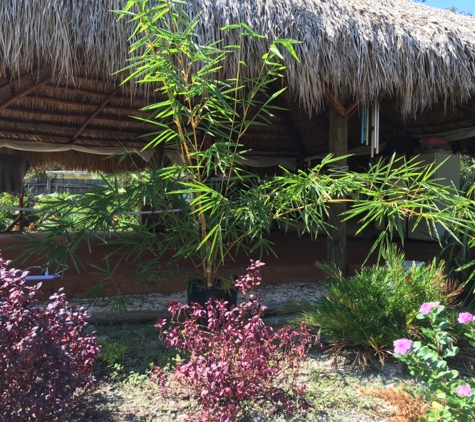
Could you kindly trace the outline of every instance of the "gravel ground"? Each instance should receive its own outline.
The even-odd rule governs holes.
[[[264,302],[269,303],[297,301],[303,299],[308,300],[315,299],[325,293],[324,287],[314,283],[291,283],[283,285],[259,287],[254,291],[257,293],[262,293]],[[126,308],[131,311],[166,310],[170,301],[175,301],[185,303],[187,299],[186,290],[180,292],[168,294],[164,294],[126,295]],[[107,301],[101,302],[94,306],[89,306],[92,300],[84,299],[74,299],[74,302],[79,306],[89,307],[88,312],[94,315],[94,313],[107,311]],[[237,299],[242,301],[242,296]]]

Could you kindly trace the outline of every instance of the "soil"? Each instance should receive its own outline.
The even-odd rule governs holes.
[[[410,378],[397,363],[388,363],[382,366],[375,362],[368,372],[351,366],[346,358],[338,359],[336,367],[334,359],[318,351],[314,351],[309,356],[307,366],[298,383],[308,385],[308,400],[299,402],[293,414],[286,414],[269,403],[258,403],[258,408],[243,418],[241,422],[296,422],[301,421],[324,422],[328,421],[369,422],[380,422],[401,416],[398,407],[384,399],[375,396],[372,392],[381,390],[388,391],[402,383],[412,384]],[[153,421],[166,422],[185,421],[188,415],[195,405],[193,398],[179,395],[165,398],[159,394],[158,387],[150,384],[137,388],[130,381],[122,383],[116,383],[104,381],[100,382],[93,391],[82,396],[76,413],[70,422],[92,422]],[[417,420],[408,418],[393,420],[406,421]]]
[[[405,422],[418,421],[417,416],[423,414],[423,404],[431,398],[426,396],[423,400],[413,399],[414,391],[420,391],[413,380],[395,360],[382,365],[376,360],[364,370],[354,365],[354,355],[340,356],[337,361],[319,348],[310,352],[298,385],[307,385],[307,391],[292,414],[288,414],[268,403],[258,403],[239,422],[328,422],[332,421],[363,422],[380,422],[384,421]],[[176,389],[176,394],[165,397],[161,395],[158,387],[150,382],[144,371],[135,373],[114,375],[109,372],[107,378],[99,381],[93,390],[83,394],[71,422],[120,422],[124,421],[143,422],[171,422],[187,420],[188,415],[196,410],[196,400]],[[266,301],[311,299],[325,293],[323,287],[305,283],[291,283],[285,285],[260,287]],[[128,296],[127,306],[130,312],[147,311],[154,309],[165,309],[170,300],[184,300],[185,292],[168,295],[157,294]],[[132,343],[135,354],[132,360],[136,361],[146,353],[138,341],[137,332],[135,328],[126,336]],[[288,316],[274,315],[265,319],[267,324],[280,325]],[[99,313],[108,312],[103,306],[89,308],[93,317]],[[412,395],[396,390],[402,385],[406,386]],[[146,333],[143,337],[155,335]],[[159,346],[151,345],[152,349]],[[87,301],[80,304],[87,305]]]

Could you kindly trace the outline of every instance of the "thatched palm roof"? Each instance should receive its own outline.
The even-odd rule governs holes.
[[[390,137],[405,131],[414,133],[441,132],[446,128],[475,126],[475,24],[475,18],[461,15],[449,10],[439,10],[420,4],[396,0],[190,0],[190,10],[194,13],[204,11],[199,30],[204,41],[223,37],[218,28],[233,22],[247,22],[257,31],[271,38],[276,36],[296,39],[302,42],[297,48],[301,63],[289,60],[287,73],[288,95],[282,100],[290,111],[274,117],[275,125],[251,133],[247,141],[257,154],[294,156],[298,154],[308,156],[325,151],[328,140],[327,118],[328,102],[327,88],[343,102],[382,100],[382,136]],[[136,137],[151,130],[128,117],[149,101],[147,94],[130,85],[117,89],[124,74],[112,75],[126,64],[131,26],[124,20],[118,21],[110,10],[123,8],[125,0],[19,0],[0,2],[0,22],[0,138],[84,145],[123,145],[141,147],[147,141]],[[70,167],[113,167],[110,160],[106,166],[101,158],[89,160],[73,150],[61,164]],[[243,50],[251,72],[264,52],[266,42],[250,39]],[[352,136],[351,129],[359,124],[356,112],[350,123],[350,146],[357,143],[357,128]],[[30,157],[34,165],[62,159],[52,156],[36,161],[34,153]],[[228,75],[234,74],[231,62],[225,70]]]

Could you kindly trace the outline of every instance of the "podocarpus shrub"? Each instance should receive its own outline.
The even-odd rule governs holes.
[[[178,364],[175,369],[174,378],[184,387],[190,390],[200,406],[200,412],[189,415],[189,421],[234,421],[238,413],[242,411],[246,402],[259,400],[276,402],[290,410],[292,406],[292,393],[299,394],[304,390],[296,387],[296,380],[306,356],[307,347],[314,339],[308,328],[302,325],[299,329],[289,326],[274,331],[272,327],[266,326],[262,319],[264,308],[261,295],[253,293],[253,288],[260,284],[261,278],[259,269],[264,263],[251,261],[246,275],[239,278],[236,285],[244,295],[251,290],[249,298],[235,307],[227,308],[227,301],[208,301],[204,310],[199,304],[185,305],[173,302],[169,309],[172,313],[172,326],[167,330],[162,332],[166,320],[159,320],[156,326],[160,329],[167,345],[176,347],[185,352],[189,359]],[[153,379],[162,385],[162,391],[166,393],[168,380],[165,371],[155,367]],[[181,322],[179,317],[187,315]]]
[[[76,390],[80,387],[87,388],[93,382],[92,372],[100,349],[95,340],[95,333],[88,335],[86,329],[88,325],[85,320],[87,314],[84,308],[77,309],[74,304],[68,305],[65,295],[62,290],[50,297],[50,302],[47,307],[40,306],[38,302],[40,283],[32,287],[26,285],[25,272],[6,268],[9,263],[0,256],[0,422],[8,422],[33,420],[38,421],[62,421],[67,419],[72,410]]]

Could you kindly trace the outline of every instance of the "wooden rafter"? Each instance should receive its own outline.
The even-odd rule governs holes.
[[[65,141],[61,143],[67,143],[68,137],[63,135],[44,133],[37,133],[21,132],[14,130],[8,130],[2,129],[1,131],[0,140],[6,138],[9,140],[20,141],[32,141],[35,139],[29,139],[17,138],[17,136],[22,137],[31,137],[40,138],[44,137],[47,138],[55,139],[59,141]],[[15,136],[8,135],[10,134]]]
[[[280,114],[290,131],[292,135],[298,146],[300,153],[304,156],[308,155],[307,154],[307,149],[304,143],[301,139],[292,119],[290,118],[288,114],[284,114],[284,112],[281,112]]]
[[[361,102],[361,100],[358,100],[351,104],[347,107],[343,106],[328,87],[326,87],[325,90],[325,96],[328,101],[333,107],[341,117],[345,118],[349,116],[358,106]]]
[[[49,84],[48,88],[69,93],[79,94],[104,98],[106,98],[111,94],[101,92],[83,89],[76,88],[68,86],[54,85]],[[133,101],[141,104],[140,107],[144,107],[149,104],[145,99],[134,97]],[[130,101],[130,97],[118,96],[114,97],[119,100],[123,100]]]
[[[84,122],[70,140],[69,143],[74,143],[76,139],[77,139],[86,128],[89,124],[106,106],[120,91],[121,87],[119,86],[101,103],[89,118],[84,121]]]
[[[427,133],[428,131],[437,132],[445,132],[451,130],[446,127],[456,127],[460,129],[466,127],[471,127],[474,123],[473,119],[468,119],[464,118],[463,120],[454,120],[449,122],[442,125],[438,122],[435,124],[421,124],[407,125],[403,127],[407,130],[421,130]]]
[[[42,72],[47,71],[51,71],[52,69],[52,65],[47,65],[47,66],[37,69],[34,70],[30,72],[19,76],[19,77],[12,80],[1,85],[0,86],[0,90],[10,87],[17,83],[22,79],[24,79],[38,75]]]
[[[45,85],[50,82],[51,76],[49,76],[19,91],[14,95],[8,99],[0,103],[0,110],[7,108],[8,106],[31,93],[40,87]]]

